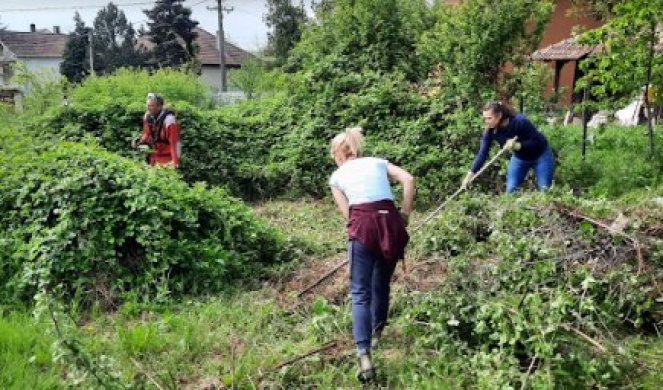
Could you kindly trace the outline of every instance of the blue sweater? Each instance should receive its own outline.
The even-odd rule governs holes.
[[[534,125],[522,114],[518,114],[510,119],[508,125],[495,131],[491,129],[485,130],[481,140],[480,148],[470,169],[474,173],[478,172],[484,164],[493,140],[497,141],[502,148],[507,140],[517,136],[517,140],[521,145],[521,149],[514,152],[515,156],[523,160],[533,161],[540,157],[548,147],[548,142],[542,133],[538,131]]]

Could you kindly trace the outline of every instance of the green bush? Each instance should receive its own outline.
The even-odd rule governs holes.
[[[425,227],[415,245],[423,254],[443,256],[449,259],[447,271],[437,291],[415,298],[403,305],[409,333],[416,341],[417,348],[432,349],[438,352],[428,363],[432,367],[442,364],[458,368],[463,388],[599,388],[623,385],[636,361],[614,341],[616,337],[652,334],[663,317],[663,312],[654,300],[659,296],[652,278],[660,279],[660,250],[647,258],[648,270],[639,273],[637,258],[630,243],[621,237],[565,214],[556,206],[557,202],[595,217],[616,219],[618,205],[605,202],[575,200],[567,196],[533,194],[514,201],[512,195],[490,200],[487,196],[464,198],[448,207],[443,215]],[[622,210],[630,221],[639,221],[627,226],[626,234],[643,233],[657,225],[663,216],[663,209],[649,207],[649,217],[640,219],[641,210]]]
[[[0,270],[1,298],[27,300],[43,288],[68,295],[96,296],[109,303],[127,292],[143,297],[188,293],[197,294],[217,291],[239,278],[264,274],[266,266],[293,257],[286,239],[263,221],[256,219],[249,209],[222,189],[186,185],[172,169],[149,169],[95,146],[65,142],[46,146],[10,130],[3,130],[0,163],[0,242],[2,266]]]
[[[444,59],[447,67],[461,66],[437,50],[439,35],[429,34],[424,42],[433,59],[424,64],[417,55],[417,48],[424,50],[419,42],[438,17],[424,1],[379,0],[346,1],[342,0],[310,26],[293,52],[288,68],[296,73],[283,76],[286,92],[208,112],[196,99],[200,86],[188,87],[188,76],[174,72],[149,75],[143,72],[120,71],[116,75],[88,80],[73,92],[72,106],[53,110],[33,127],[38,135],[51,128],[61,139],[79,140],[89,133],[105,148],[129,156],[129,140],[139,132],[145,92],[155,89],[163,93],[175,110],[182,125],[183,152],[182,173],[187,182],[203,181],[228,187],[233,194],[249,199],[295,195],[323,196],[328,194],[327,179],[335,167],[328,155],[328,143],[334,135],[348,126],[361,125],[367,132],[367,153],[385,158],[409,170],[417,177],[420,206],[442,198],[457,188],[477,148],[481,132],[477,101],[466,102],[448,82],[433,94],[426,85],[428,69]],[[495,57],[481,56],[481,69],[496,69],[530,41],[521,36],[523,19],[543,19],[547,7],[542,7],[533,13],[527,10],[523,1],[517,15],[505,23],[517,30],[509,53]],[[477,183],[491,189],[504,187],[498,178],[499,168],[495,166]],[[476,15],[478,3],[453,14],[459,23]],[[464,84],[467,74],[460,74],[453,83]],[[459,30],[468,41],[474,31]],[[486,48],[477,44],[477,50]]]
[[[555,174],[555,185],[567,186],[594,196],[616,197],[638,189],[659,187],[663,181],[663,132],[655,131],[657,148],[653,156],[649,155],[647,132],[645,127],[625,127],[614,125],[588,130],[588,140],[585,160],[582,156],[582,129],[577,126],[555,126],[545,127],[544,131],[554,148],[558,163]]]
[[[93,109],[114,104],[144,110],[147,93],[152,92],[161,94],[164,98],[167,105],[181,105],[183,101],[189,105],[201,108],[210,107],[210,91],[200,80],[198,76],[170,68],[164,68],[152,73],[145,70],[136,70],[123,68],[111,75],[96,77],[89,77],[72,91],[70,98],[70,104],[78,108]]]
[[[250,102],[234,107],[225,107],[219,110],[201,110],[184,102],[172,107],[181,126],[182,150],[181,171],[184,179],[190,183],[203,181],[210,185],[226,186],[235,195],[250,200],[284,192],[283,181],[272,177],[268,167],[271,145],[278,143],[286,128],[266,126],[271,121],[269,100],[264,99],[259,103],[263,106],[258,110],[258,103]],[[110,103],[105,105],[82,107],[75,105],[52,110],[46,115],[37,118],[29,124],[30,131],[36,138],[78,141],[91,137],[108,150],[139,161],[145,161],[145,155],[130,148],[131,140],[142,132],[142,118],[144,114],[144,102],[127,106],[117,103]],[[43,129],[53,129],[54,133],[44,133]]]
[[[7,389],[56,389],[62,386],[58,379],[58,370],[52,365],[50,348],[54,340],[52,336],[47,333],[48,328],[44,323],[36,322],[31,315],[16,312],[8,313],[0,308],[0,368],[0,387]]]

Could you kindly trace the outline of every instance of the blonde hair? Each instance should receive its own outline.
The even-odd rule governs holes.
[[[363,142],[362,127],[347,127],[345,131],[335,136],[331,142],[331,146],[330,150],[332,159],[339,153],[345,157],[361,157],[363,146]]]

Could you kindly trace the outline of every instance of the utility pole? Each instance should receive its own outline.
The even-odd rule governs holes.
[[[90,70],[90,76],[95,76],[94,67],[93,44],[93,37],[92,30],[91,28],[88,32],[89,50]]]
[[[218,46],[220,66],[221,78],[221,91],[226,93],[227,89],[226,64],[225,47],[225,37],[223,25],[223,12],[231,12],[235,8],[231,7],[227,8],[222,5],[223,0],[217,0],[217,7],[208,7],[209,10],[217,10],[218,20]]]

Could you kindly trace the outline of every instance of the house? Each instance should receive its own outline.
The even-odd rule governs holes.
[[[67,36],[62,34],[58,26],[54,26],[53,32],[46,30],[37,30],[35,25],[31,23],[29,32],[21,32],[5,30],[0,30],[0,101],[15,103],[20,107],[21,101],[20,87],[11,84],[12,72],[12,64],[18,61],[23,62],[29,71],[44,70],[51,70],[54,74],[58,74]]]
[[[576,102],[578,102],[581,98],[575,90],[576,82],[582,75],[579,64],[586,58],[600,50],[600,46],[590,46],[577,44],[575,38],[566,38],[564,40],[542,48],[533,53],[531,58],[536,61],[540,61],[548,63],[554,68],[554,77],[552,87],[552,92],[560,95],[560,102],[566,105],[571,105]]]
[[[582,46],[574,44],[573,35],[574,29],[580,28],[586,30],[594,29],[602,25],[603,21],[591,16],[581,15],[573,11],[573,0],[556,0],[555,9],[548,26],[539,45],[538,50],[532,55],[532,59],[549,63],[555,73],[554,80],[549,87],[549,93],[558,93],[561,104],[568,105],[577,100],[574,94],[575,82],[581,76],[578,64],[582,59],[593,52],[595,48]]]
[[[50,69],[59,75],[60,65],[65,46],[67,36],[61,33],[59,26],[54,26],[53,31],[45,30],[37,30],[35,25],[31,23],[29,32],[21,32],[5,30],[0,30],[0,44],[2,52],[0,59],[5,64],[20,60],[25,64],[28,70],[32,71],[46,69]]]
[[[218,47],[218,40],[216,36],[205,30],[200,28],[195,28],[198,36],[196,41],[199,47],[198,57],[201,63],[201,78],[205,84],[210,86],[217,91],[221,89],[221,82],[220,59]],[[235,45],[225,40],[225,49],[226,69],[239,69],[246,61],[256,58],[251,54],[243,50]]]
[[[23,62],[29,71],[44,70],[50,70],[57,74],[59,74],[66,42],[68,36],[61,33],[59,26],[54,26],[52,32],[45,29],[38,29],[32,23],[28,32],[0,30],[0,100],[13,101],[15,95],[18,91],[18,87],[10,85],[10,80],[12,76],[11,64],[17,61]],[[201,78],[204,84],[209,86],[214,90],[220,89],[221,79],[219,52],[216,36],[203,29],[195,28],[198,35],[196,42],[200,49],[198,55],[201,65]],[[226,69],[240,68],[247,59],[252,58],[251,54],[231,43],[225,41]],[[145,37],[139,38],[139,43],[148,48],[153,44]]]
[[[211,88],[214,92],[218,92],[221,88],[221,80],[220,59],[218,47],[218,40],[215,35],[201,28],[197,27],[193,30],[197,33],[196,43],[199,48],[198,56],[201,66],[201,73],[200,77],[203,83]],[[248,60],[255,57],[252,54],[225,40],[225,66],[227,70],[240,68]],[[153,45],[148,36],[144,36],[139,39],[138,44],[150,50]]]

